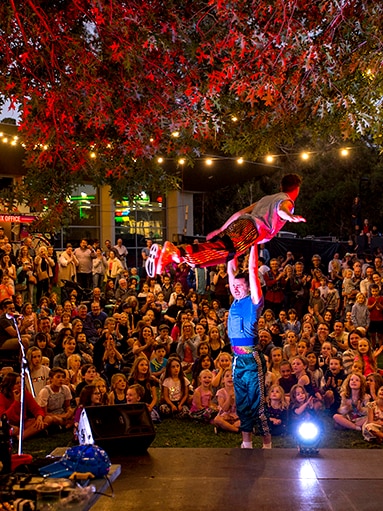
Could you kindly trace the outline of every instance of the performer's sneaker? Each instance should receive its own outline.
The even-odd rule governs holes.
[[[157,271],[158,262],[161,254],[161,247],[157,244],[153,244],[150,248],[149,255],[147,259],[146,258],[145,266],[146,272],[149,277],[152,278],[156,277]]]
[[[161,275],[166,267],[173,262],[179,264],[181,261],[180,253],[176,246],[172,242],[166,241],[163,246],[159,257],[156,269],[157,274]]]

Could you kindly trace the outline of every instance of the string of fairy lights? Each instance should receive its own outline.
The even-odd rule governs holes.
[[[260,158],[260,161],[254,161],[248,160],[241,156],[237,157],[208,155],[192,159],[204,162],[207,167],[213,166],[214,162],[227,160],[234,161],[239,165],[245,164],[262,165],[276,165],[278,161],[288,156],[291,157],[295,156],[306,162],[319,153],[319,151],[304,150],[296,153],[285,153],[267,154]],[[18,135],[12,135],[0,130],[0,143],[16,147],[19,146],[26,147]],[[159,156],[155,159],[159,165],[169,161],[174,162],[181,166],[186,165],[189,159],[185,157],[171,157]],[[354,147],[345,147],[336,148],[331,150],[336,150],[341,158],[345,158],[349,156]],[[98,159],[98,154],[94,145],[89,149],[89,155],[90,159]],[[50,146],[42,144],[37,144],[34,149],[47,150]],[[170,134],[174,138],[180,137],[179,131],[175,131]],[[112,146],[111,142],[105,146],[109,150]]]

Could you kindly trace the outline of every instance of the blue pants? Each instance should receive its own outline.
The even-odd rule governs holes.
[[[252,432],[256,424],[260,433],[263,436],[270,434],[265,403],[265,394],[264,381],[266,368],[264,358],[256,350],[254,353],[242,355],[235,355],[233,366],[233,377],[236,401],[237,413],[240,419],[241,425],[240,427],[242,432]]]

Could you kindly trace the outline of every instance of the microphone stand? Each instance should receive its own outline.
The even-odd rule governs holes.
[[[10,314],[6,314],[7,319],[13,320],[21,352],[21,383],[20,406],[20,411],[19,434],[18,453],[20,456],[23,452],[23,443],[24,423],[25,401],[25,375],[28,374],[29,384],[33,395],[34,391],[29,371],[27,362],[25,349],[22,340],[16,317]]]

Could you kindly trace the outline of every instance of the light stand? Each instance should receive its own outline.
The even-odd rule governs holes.
[[[25,375],[27,374],[29,383],[31,391],[35,398],[35,396],[27,362],[25,349],[22,340],[19,328],[17,323],[17,319],[12,314],[6,314],[7,319],[13,320],[21,352],[21,383],[20,406],[20,412],[19,433],[18,454],[21,455],[23,451],[22,447],[23,445],[24,422],[25,402]]]

